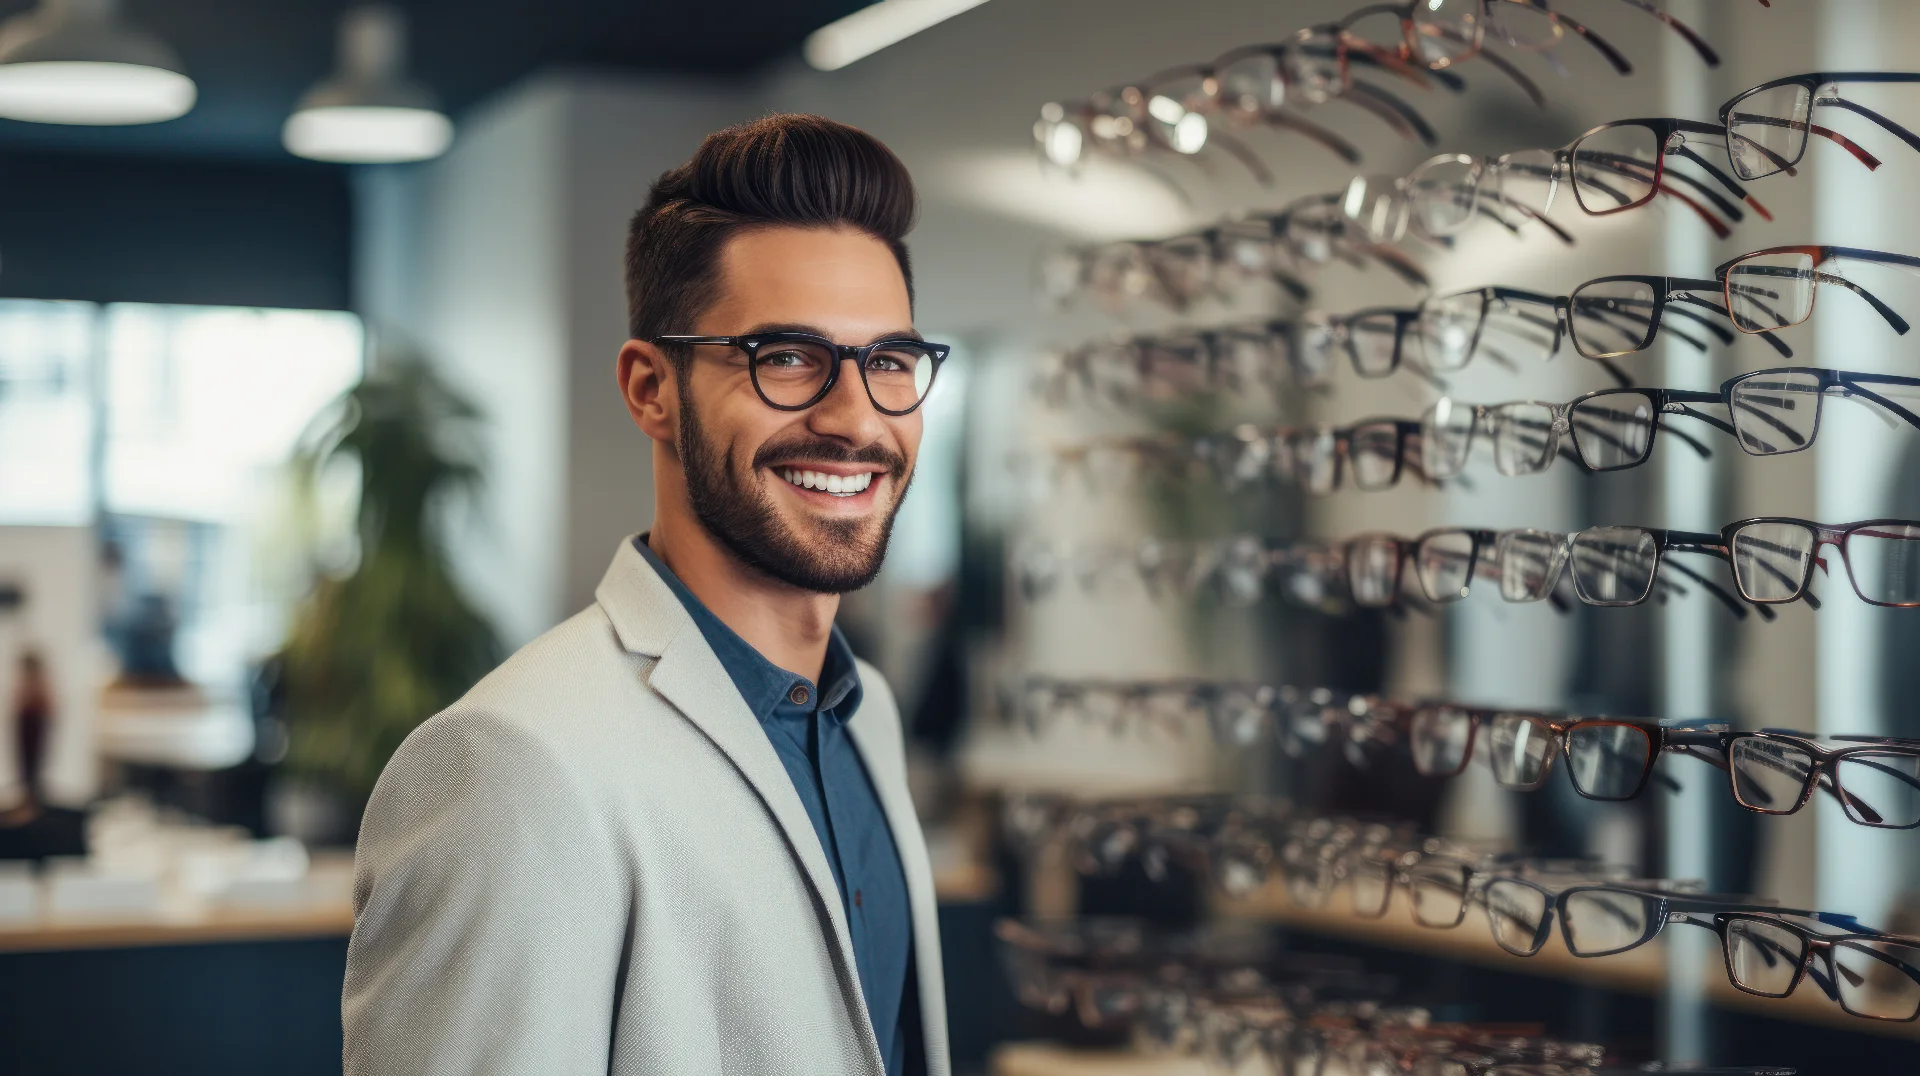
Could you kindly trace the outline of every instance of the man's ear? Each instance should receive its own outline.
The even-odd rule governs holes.
[[[672,445],[676,443],[679,402],[677,381],[671,360],[653,343],[629,339],[618,354],[617,379],[630,415],[637,426],[654,441]]]

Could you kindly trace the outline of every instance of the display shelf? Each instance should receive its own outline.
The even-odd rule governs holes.
[[[989,1072],[994,1076],[1214,1076],[1221,1071],[1200,1058],[1144,1054],[1137,1051],[1077,1048],[1037,1042],[1007,1044],[995,1049],[989,1061]]]
[[[1389,949],[1426,954],[1490,967],[1496,970],[1559,979],[1630,993],[1658,995],[1669,989],[1664,937],[1628,953],[1598,958],[1578,958],[1567,951],[1557,931],[1540,953],[1530,958],[1517,957],[1501,948],[1492,938],[1483,913],[1473,909],[1458,929],[1430,929],[1413,920],[1403,892],[1396,892],[1387,916],[1375,920],[1351,914],[1344,890],[1334,894],[1326,907],[1311,910],[1294,904],[1277,881],[1243,899],[1216,898],[1215,909],[1224,916],[1255,919]],[[1703,997],[1712,1005],[1762,1016],[1902,1039],[1920,1039],[1920,1022],[1899,1023],[1851,1016],[1831,1001],[1810,981],[1805,981],[1786,999],[1763,998],[1735,989],[1727,979],[1716,938],[1701,969]],[[1680,925],[1669,930],[1699,930]]]
[[[0,924],[0,953],[160,946],[292,939],[349,935],[353,924],[352,907],[347,901],[280,909],[210,909],[188,916],[153,916],[142,918],[71,917],[41,917],[30,921]]]

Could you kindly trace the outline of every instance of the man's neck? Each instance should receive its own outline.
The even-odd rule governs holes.
[[[800,590],[744,565],[696,522],[660,518],[650,532],[647,545],[708,610],[774,665],[819,682],[827,646],[840,599],[838,595]]]

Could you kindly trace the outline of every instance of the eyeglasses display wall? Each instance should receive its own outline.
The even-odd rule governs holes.
[[[1849,1072],[1908,1071],[1920,1063],[1920,358],[1911,330],[1920,309],[1920,78],[1893,43],[1920,39],[1920,11],[1796,0],[1418,0],[1333,13],[1329,4],[1279,5],[1309,24],[1061,94],[1038,108],[1032,143],[1057,184],[1127,169],[1190,208],[1183,230],[1052,245],[1035,258],[1033,289],[1056,335],[1028,359],[1025,433],[1003,462],[1021,514],[1006,551],[1020,664],[999,684],[1010,750],[1065,773],[1123,749],[1178,776],[1118,798],[1074,788],[1007,806],[1014,846],[1096,877],[1202,878],[1212,916],[1281,928],[1281,941],[1249,941],[1240,981],[1178,944],[1149,960],[1139,937],[1118,958],[1110,923],[1010,922],[1001,929],[1015,991],[1037,1009],[1128,1026],[1150,1047],[1279,1072],[1596,1073],[1623,1057],[1683,1065],[1801,1065],[1841,1050]],[[1654,1019],[1629,1027],[1592,1000],[1508,1041],[1486,1030],[1496,999],[1359,988],[1311,962],[1320,938],[1659,998]],[[1289,1053],[1319,1026],[1342,1028],[1346,1069]]]

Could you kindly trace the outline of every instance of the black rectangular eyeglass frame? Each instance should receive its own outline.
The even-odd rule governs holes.
[[[951,352],[950,346],[926,341],[913,337],[891,337],[865,345],[844,345],[814,334],[797,332],[770,332],[733,336],[664,335],[653,337],[649,342],[659,345],[698,346],[720,346],[736,348],[748,357],[750,380],[764,404],[781,411],[798,412],[815,406],[830,394],[837,383],[842,362],[852,359],[861,373],[862,386],[875,410],[892,417],[901,417],[915,412],[930,392],[940,366]],[[812,398],[801,404],[780,404],[770,398],[760,383],[759,368],[763,361],[758,353],[763,347],[781,343],[805,343],[827,348],[835,357],[821,387]],[[910,408],[892,409],[878,403],[867,379],[867,359],[883,349],[904,345],[924,351],[935,366],[926,386],[927,391]]]
[[[1793,517],[1755,517],[1728,524],[1721,532],[1723,545],[1735,558],[1735,581],[1745,599],[1758,605],[1781,604],[1804,599],[1816,609],[1820,604],[1808,590],[1814,568],[1826,566],[1817,553],[1821,546],[1831,546],[1838,550],[1856,595],[1868,604],[1892,608],[1920,608],[1920,602],[1895,603],[1878,600],[1865,595],[1854,575],[1849,557],[1848,539],[1873,527],[1896,526],[1920,529],[1920,521],[1887,518],[1867,520],[1838,525],[1830,525]],[[1758,598],[1749,593],[1737,567],[1738,547],[1745,529],[1764,525],[1791,525],[1803,527],[1813,536],[1813,544],[1800,577],[1796,580],[1780,579],[1795,584],[1790,595]],[[1778,568],[1771,570],[1779,577]]]
[[[1658,576],[1662,567],[1670,567],[1708,590],[1739,619],[1744,620],[1750,611],[1757,612],[1763,620],[1772,621],[1778,616],[1769,605],[1749,605],[1711,580],[1684,565],[1668,562],[1665,554],[1672,552],[1690,552],[1712,556],[1727,563],[1731,575],[1733,558],[1719,534],[1636,527],[1596,527],[1570,533],[1567,537],[1567,550],[1564,569],[1574,575],[1576,593],[1584,603],[1604,607],[1629,607],[1644,604],[1659,591]],[[1572,563],[1577,553],[1578,540],[1596,530],[1620,530],[1644,533],[1654,540],[1654,555],[1647,590],[1632,600],[1599,601],[1588,597],[1579,583],[1579,569]]]
[[[1875,84],[1907,84],[1920,82],[1920,73],[1855,71],[1847,72],[1821,71],[1777,78],[1750,88],[1734,96],[1720,107],[1718,114],[1722,127],[1729,130],[1741,122],[1804,128],[1797,150],[1790,158],[1780,158],[1769,151],[1768,156],[1776,158],[1772,171],[1748,177],[1756,179],[1784,171],[1791,175],[1805,155],[1808,133],[1821,136],[1845,149],[1870,170],[1877,169],[1882,161],[1838,132],[1811,122],[1812,109],[1821,105],[1838,107],[1862,116],[1889,132],[1916,151],[1920,151],[1920,135],[1875,110],[1837,96],[1823,98],[1816,95],[1823,85],[1838,83]],[[1807,91],[1809,118],[1805,123],[1778,123],[1776,117],[1734,113],[1740,103],[1757,94],[1784,86],[1797,86]],[[1730,139],[1728,152],[1730,165],[1737,167]]]

